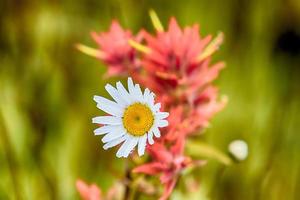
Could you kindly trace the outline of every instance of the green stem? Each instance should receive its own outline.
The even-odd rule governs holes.
[[[18,170],[17,163],[14,152],[13,153],[12,147],[10,143],[9,138],[5,129],[1,127],[2,130],[0,130],[0,136],[2,139],[2,144],[1,144],[4,150],[4,154],[6,158],[8,164],[8,168],[10,175],[12,181],[15,198],[16,200],[20,200],[22,199],[19,190],[20,186],[18,178],[18,174],[19,174]]]

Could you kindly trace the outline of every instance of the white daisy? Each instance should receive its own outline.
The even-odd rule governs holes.
[[[104,87],[115,101],[109,100],[100,96],[94,96],[94,99],[97,103],[97,107],[110,115],[111,116],[101,116],[93,118],[92,121],[94,123],[104,125],[94,131],[95,135],[106,135],[102,138],[102,142],[105,143],[103,147],[105,150],[115,146],[123,142],[116,154],[117,157],[127,157],[136,146],[138,146],[138,155],[141,156],[144,154],[147,142],[151,145],[154,143],[153,136],[160,138],[160,128],[168,126],[168,121],[164,118],[168,118],[169,112],[160,112],[160,103],[154,103],[154,99],[155,95],[147,87],[143,94],[139,84],[134,84],[131,78],[128,78],[128,92],[124,87],[121,82],[116,82],[116,88],[109,84]]]

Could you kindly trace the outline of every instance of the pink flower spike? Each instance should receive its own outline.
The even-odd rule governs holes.
[[[175,179],[170,180],[166,185],[165,183],[165,186],[163,194],[159,199],[160,200],[167,200],[171,194],[174,189],[175,186],[177,182],[177,178]]]
[[[101,200],[101,191],[98,187],[97,185],[93,184],[89,186],[83,181],[79,179],[79,180],[76,181],[76,185],[77,189],[80,194],[81,198],[84,200]]]
[[[163,163],[157,162],[151,162],[153,163],[149,163],[141,165],[137,167],[132,170],[133,173],[142,173],[150,175],[155,175],[160,173],[165,170],[167,170],[167,168]]]
[[[110,30],[107,32],[99,33],[95,32],[91,32],[91,37],[95,40],[99,47],[99,51],[101,51],[103,56],[98,56],[98,58],[108,65],[108,76],[124,74],[122,75],[128,74],[128,70],[129,71],[137,67],[137,63],[136,52],[134,48],[129,44],[128,40],[136,41],[140,40],[142,36],[133,36],[130,30],[126,30],[121,27],[118,21],[114,20],[111,25]]]

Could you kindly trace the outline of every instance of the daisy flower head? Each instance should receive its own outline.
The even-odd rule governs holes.
[[[147,88],[142,92],[139,84],[134,84],[131,78],[128,78],[128,92],[121,82],[117,82],[115,87],[109,84],[106,85],[105,88],[109,94],[110,94],[114,101],[112,101],[100,96],[94,96],[94,100],[95,100],[99,109],[110,115],[106,116],[99,116],[92,119],[93,123],[103,125],[94,131],[95,135],[106,135],[102,138],[102,142],[106,144],[102,147],[106,150],[119,144],[123,143],[115,155],[118,157],[127,157],[137,145],[138,147],[138,155],[141,156],[144,154],[147,143],[151,145],[155,143],[153,137],[160,138],[160,132],[159,128],[162,128],[168,126],[168,121],[164,118],[168,117],[169,113],[160,111],[161,104],[154,101],[155,95]]]

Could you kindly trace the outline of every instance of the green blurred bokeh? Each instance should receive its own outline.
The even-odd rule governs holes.
[[[0,1],[1,14],[0,49],[0,199],[80,199],[74,185],[77,178],[82,178],[88,182],[95,182],[105,191],[119,178],[123,176],[124,160],[114,158],[115,149],[103,153],[99,137],[94,137],[91,118],[99,114],[91,97],[96,94],[107,95],[102,86],[108,81],[101,78],[106,69],[102,63],[77,51],[73,45],[79,42],[96,47],[89,34],[91,30],[106,31],[112,19],[118,19],[124,27],[132,29],[135,33],[142,27],[150,31],[154,31],[147,13],[150,8],[154,8],[165,26],[170,16],[175,16],[182,26],[199,22],[202,35],[223,31],[226,37],[225,42],[213,60],[226,60],[227,67],[216,82],[222,94],[229,96],[229,105],[214,118],[209,128],[201,139],[226,153],[229,142],[235,139],[244,139],[249,145],[249,156],[246,161],[226,167],[212,159],[205,167],[197,169],[195,173],[201,182],[199,191],[187,194],[176,189],[171,199],[211,199],[246,200],[250,199],[279,200],[300,199],[299,191],[300,187],[300,68],[300,0],[229,0],[225,1],[211,0],[185,0],[141,1],[137,0],[41,1]],[[147,199],[152,197],[141,196]]]

